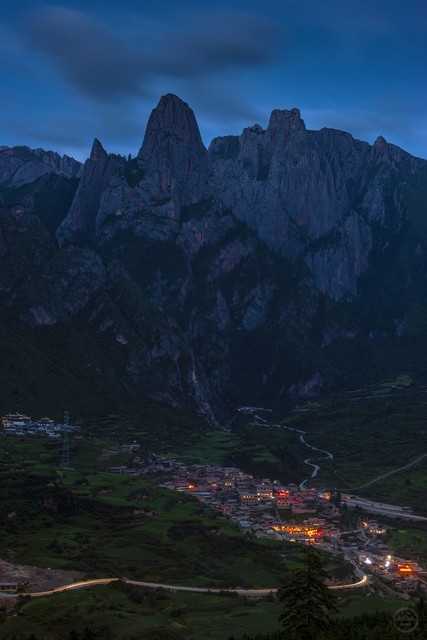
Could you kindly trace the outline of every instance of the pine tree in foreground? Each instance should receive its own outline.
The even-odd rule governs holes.
[[[283,606],[283,611],[279,617],[284,633],[284,638],[295,638],[299,640],[317,640],[320,632],[326,631],[331,624],[330,612],[336,611],[335,599],[325,583],[325,579],[330,576],[323,569],[320,553],[311,546],[303,547],[303,568],[296,570],[290,582],[278,592],[279,598]]]

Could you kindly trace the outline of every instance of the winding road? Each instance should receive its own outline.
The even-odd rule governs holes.
[[[185,592],[210,594],[233,593],[243,597],[266,597],[271,594],[277,592],[278,588],[250,589],[242,589],[236,588],[232,589],[199,587],[186,586],[180,585],[173,585],[132,580],[125,578],[110,577],[79,581],[67,584],[48,590],[33,592],[25,592],[22,594],[0,594],[8,598],[16,598],[23,595],[27,597],[39,597],[48,596],[63,592],[94,586],[109,584],[120,580],[129,584],[146,588],[159,589],[163,589],[172,592]],[[331,589],[340,589],[357,588],[365,586],[368,582],[368,577],[365,573],[360,580],[354,583],[328,586]]]
[[[312,461],[318,460],[332,460],[334,456],[331,452],[321,449],[310,444],[305,439],[306,431],[289,427],[283,425],[270,423],[257,414],[255,411],[263,411],[263,409],[258,408],[254,408],[254,417],[261,423],[266,424],[298,433],[300,442],[310,449],[324,454],[323,457],[308,458],[304,460],[304,463],[314,468],[310,477],[305,479],[300,483],[299,488],[304,489],[308,480],[316,477],[320,469],[320,465]],[[368,487],[394,474],[407,469],[417,464],[425,458],[427,457],[427,453],[425,453],[408,463],[404,465],[375,477],[371,480],[357,487],[341,489],[343,491],[354,491]],[[246,412],[249,412],[250,407],[245,407]]]
[[[282,429],[293,431],[299,434],[299,439],[302,444],[313,451],[317,451],[325,455],[323,456],[310,457],[304,460],[305,464],[313,468],[311,475],[300,483],[299,488],[304,489],[308,480],[316,477],[320,469],[320,465],[312,461],[332,460],[334,455],[331,452],[324,450],[308,443],[305,439],[306,431],[274,423],[270,423],[259,415],[258,411],[264,411],[271,412],[267,409],[244,407],[238,409],[248,413],[252,413],[257,421],[260,423],[266,424]]]
[[[319,448],[307,443],[305,439],[306,431],[301,430],[288,427],[282,425],[283,429],[294,431],[300,434],[299,439],[301,443],[310,449],[325,454],[323,457],[309,458],[305,459],[304,463],[314,468],[310,477],[302,481],[299,486],[300,489],[304,489],[306,484],[308,480],[316,477],[321,466],[312,462],[314,460],[332,460],[334,455],[330,452]]]
[[[148,582],[114,577],[78,581],[62,585],[49,590],[33,592],[24,592],[24,594],[0,594],[10,598],[22,596],[31,597],[40,597],[53,595],[59,593],[93,586],[109,584],[121,580],[126,583],[146,588],[157,589],[162,589],[173,592],[186,592],[212,594],[227,593],[233,593],[243,597],[265,597],[273,593],[277,592],[278,588],[250,589],[224,589],[165,584]],[[326,460],[334,458],[332,453],[309,444],[305,439],[306,431],[268,422],[256,413],[265,409],[259,408],[243,407],[239,409],[252,414],[260,424],[266,424],[298,433],[300,442],[313,451],[317,451],[325,455],[321,457],[304,459],[304,463],[314,468],[310,476],[300,483],[299,487],[303,488],[308,480],[317,476],[320,466],[312,461],[322,459]],[[330,585],[329,589],[342,589],[359,588],[365,586],[369,580],[368,575],[364,574],[357,582],[338,585]]]

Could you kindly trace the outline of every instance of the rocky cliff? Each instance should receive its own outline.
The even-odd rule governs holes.
[[[108,154],[97,139],[85,165],[39,150],[0,148],[0,194],[3,200],[0,230],[0,253],[6,266],[0,277],[3,306],[25,326],[41,332],[65,327],[92,344],[84,359],[86,370],[121,379],[135,393],[197,411],[211,421],[224,416],[231,405],[251,399],[271,403],[288,397],[316,395],[336,385],[350,363],[339,351],[357,353],[362,344],[380,349],[386,339],[393,344],[425,334],[417,319],[427,311],[424,281],[427,270],[427,163],[378,138],[374,145],[354,139],[350,134],[329,129],[307,131],[298,109],[272,112],[267,129],[255,124],[238,135],[217,138],[205,149],[191,108],[176,96],[164,95],[149,119],[141,149],[134,159]],[[100,343],[108,350],[99,358]]]

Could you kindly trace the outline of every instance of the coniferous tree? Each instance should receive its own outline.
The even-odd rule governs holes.
[[[414,609],[414,610],[417,615],[417,627],[415,631],[416,637],[423,638],[423,639],[427,637],[427,605],[423,596],[418,601]]]
[[[319,552],[309,545],[303,549],[304,559],[304,564],[303,568],[296,570],[293,577],[288,584],[279,591],[279,598],[283,605],[283,610],[279,618],[286,638],[296,638],[300,640],[312,640],[319,638],[319,632],[327,630],[331,623],[329,612],[336,611],[335,599],[325,583],[325,579],[329,576],[322,566],[322,561]]]

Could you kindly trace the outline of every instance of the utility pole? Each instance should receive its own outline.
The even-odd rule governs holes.
[[[69,411],[65,409],[64,414],[63,433],[64,431],[63,440],[63,444],[61,462],[61,469],[70,469],[69,454],[69,442],[68,438],[69,434]]]

